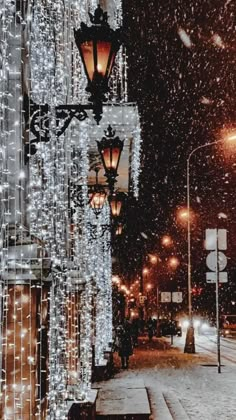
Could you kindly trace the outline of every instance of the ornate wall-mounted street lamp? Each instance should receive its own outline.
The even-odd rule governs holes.
[[[86,75],[88,79],[87,91],[91,94],[88,104],[81,104],[59,105],[54,108],[56,126],[55,130],[58,137],[64,133],[73,118],[82,121],[88,117],[87,110],[93,110],[94,117],[98,124],[102,116],[102,106],[106,99],[105,95],[108,91],[108,83],[114,63],[115,57],[121,44],[121,29],[112,30],[107,21],[107,13],[102,10],[99,5],[93,15],[89,13],[92,26],[88,27],[85,23],[81,23],[81,29],[74,30],[75,42],[80,52]],[[50,136],[49,123],[51,114],[51,110],[49,104],[44,104],[40,105],[35,103],[26,95],[24,95],[24,112],[26,123],[30,128],[31,131],[35,136],[25,148],[25,162],[30,155],[36,154],[37,149],[36,144],[39,142],[46,142],[50,141]]]
[[[98,148],[102,161],[105,171],[105,176],[106,176],[110,192],[112,194],[114,190],[114,186],[116,181],[116,177],[118,176],[118,172],[117,172],[122,150],[123,150],[123,145],[124,141],[120,140],[118,136],[115,137],[115,132],[109,124],[108,129],[104,131],[105,135],[100,142],[97,141]]]
[[[92,188],[90,191],[89,196],[89,202],[90,206],[93,210],[97,218],[101,212],[106,200],[107,194],[103,186],[99,185],[98,182],[98,176],[99,168],[95,168],[96,176],[96,183]]]
[[[96,121],[101,120],[102,106],[102,102],[106,101],[105,95],[108,91],[108,84],[115,58],[121,44],[121,33],[120,29],[112,30],[107,21],[107,13],[103,11],[99,4],[94,14],[95,15],[89,14],[91,22],[93,25],[89,27],[82,22],[80,30],[74,30],[75,42],[80,52],[88,82],[87,90],[91,95],[89,99],[94,105],[94,112]]]
[[[123,231],[123,227],[122,223],[119,223],[116,228],[115,234],[118,236],[120,236],[121,235]]]
[[[122,208],[125,196],[125,194],[121,192],[117,192],[119,193],[115,193],[109,197],[109,202],[112,216],[117,219],[120,215],[121,209]]]

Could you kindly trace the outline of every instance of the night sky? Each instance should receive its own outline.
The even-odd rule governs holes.
[[[236,79],[235,64],[236,42],[236,3],[232,0],[163,0],[157,1],[123,0],[124,20],[129,69],[128,87],[130,100],[138,103],[141,120],[143,144],[140,195],[138,204],[130,204],[127,216],[127,226],[125,239],[130,253],[126,251],[127,258],[121,254],[126,268],[141,263],[141,256],[148,252],[161,252],[159,244],[162,234],[168,233],[174,236],[176,243],[175,250],[186,263],[186,229],[177,222],[176,208],[186,205],[186,160],[191,150],[199,145],[219,139],[228,129],[236,128]],[[230,157],[223,154],[222,149],[213,146],[202,150],[193,157],[191,169],[191,207],[197,216],[193,234],[200,246],[193,251],[196,262],[201,261],[204,235],[204,228],[209,227],[226,227],[230,232],[230,252],[235,255],[232,244],[236,242],[235,219],[235,173],[236,151],[230,150]],[[217,217],[220,212],[228,215],[227,219]],[[199,269],[204,273],[205,267]],[[183,267],[182,274],[186,275]]]

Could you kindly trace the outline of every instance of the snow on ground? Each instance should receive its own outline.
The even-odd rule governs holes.
[[[202,366],[208,364],[212,365],[216,363],[214,355],[204,355],[204,353],[200,353],[192,355],[183,353],[183,338],[174,338],[174,347],[162,351],[159,339],[150,344],[145,339],[141,339],[141,342],[130,359],[130,370],[121,370],[116,374],[116,378],[131,379],[135,382],[140,379],[144,381],[149,393],[152,410],[152,418],[155,420],[168,420],[172,418],[176,420],[236,420],[236,364],[226,362],[222,369],[222,373],[218,375],[217,366]],[[169,412],[164,405],[163,401],[167,402],[169,409],[173,415],[169,417]],[[115,361],[116,367],[120,365],[119,358],[115,354]]]

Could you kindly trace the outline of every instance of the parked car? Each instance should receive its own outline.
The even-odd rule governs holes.
[[[221,315],[220,322],[220,332],[223,337],[227,337],[234,336],[236,335],[236,315],[234,314],[224,314],[226,315]]]
[[[180,337],[182,336],[182,328],[178,320],[170,320],[166,319],[168,320],[161,320],[159,324],[158,331],[160,336],[176,335]]]

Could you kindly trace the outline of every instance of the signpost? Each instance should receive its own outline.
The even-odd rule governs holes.
[[[144,305],[145,304],[145,300],[148,298],[144,295],[140,295],[139,297],[139,301],[141,305]]]
[[[171,292],[161,292],[161,302],[164,303],[170,303],[171,301]]]
[[[182,292],[161,292],[161,302],[164,303],[172,303],[170,302],[177,303],[181,303],[183,299],[182,296]]]
[[[206,262],[207,266],[211,271],[206,273],[206,279],[207,283],[216,283],[216,317],[217,339],[217,357],[218,373],[221,373],[221,365],[220,342],[220,336],[219,313],[219,283],[227,282],[228,280],[227,272],[222,271],[227,267],[227,258],[222,251],[227,250],[227,233],[226,229],[206,229],[205,234],[205,249],[211,251],[206,258]]]
[[[182,303],[183,299],[182,296],[182,292],[172,292],[172,302],[177,303]]]
[[[164,303],[181,303],[183,299],[182,296],[182,292],[177,291],[175,292],[161,292],[161,302]],[[171,305],[171,323],[173,320],[173,310],[172,306],[174,305]],[[171,345],[173,345],[173,334],[171,334]]]

